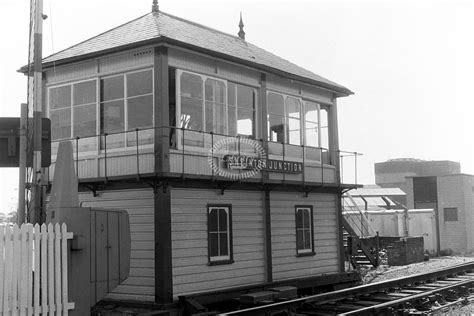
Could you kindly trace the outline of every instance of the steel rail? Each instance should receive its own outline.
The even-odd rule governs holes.
[[[451,285],[447,285],[430,291],[425,291],[422,293],[411,295],[404,298],[397,299],[383,303],[368,307],[364,307],[350,312],[341,313],[338,315],[356,315],[360,314],[365,315],[378,315],[377,312],[386,309],[390,307],[399,305],[415,300],[454,289],[460,287],[469,285],[474,283],[474,276],[472,280],[462,281]]]
[[[222,313],[217,315],[262,315],[266,313],[270,313],[276,311],[280,311],[286,308],[297,307],[305,303],[316,303],[320,305],[327,303],[341,301],[348,298],[357,297],[394,288],[401,288],[405,286],[419,283],[423,283],[430,280],[434,280],[452,275],[474,271],[474,262],[457,265],[449,268],[440,269],[427,273],[422,273],[366,285],[359,286],[347,289],[344,289],[326,293],[303,297],[291,300],[264,305],[240,310]],[[473,281],[467,280],[468,283]]]

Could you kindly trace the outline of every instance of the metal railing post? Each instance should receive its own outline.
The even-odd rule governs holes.
[[[76,136],[76,175],[78,179],[79,175],[79,166],[78,162],[79,148],[78,144],[80,136]]]
[[[357,186],[357,152],[354,152],[355,166],[355,172],[354,170],[355,174],[355,183]]]
[[[240,139],[240,135],[237,135],[238,145],[238,152],[239,162],[238,162],[240,165],[241,161],[241,148]],[[239,170],[239,180],[241,180],[240,175],[241,177],[241,170],[242,170],[239,165],[238,172]]]
[[[305,151],[306,147],[303,145],[302,144],[303,156],[303,172],[302,179],[304,188],[305,186],[305,176],[306,166],[305,162],[306,150]]]
[[[139,138],[138,140],[139,133],[139,129],[137,128],[135,129],[136,141],[136,155],[137,173],[137,179],[141,178],[140,177],[139,159]]]
[[[324,148],[320,147],[320,162],[321,178],[321,184],[323,187],[324,183],[324,169],[323,165],[324,161],[323,156],[323,149]]]
[[[265,172],[263,167],[262,169],[260,169],[261,178],[261,182],[264,183],[265,181]],[[267,150],[264,149],[264,156],[260,157],[263,159],[264,157],[268,162],[268,140],[267,143],[267,147],[266,145]],[[261,138],[261,145],[264,146],[264,140],[265,139]]]
[[[376,258],[375,256],[376,266],[378,267],[380,263],[379,252],[380,254],[380,244],[379,235],[379,231],[376,231]]]
[[[185,137],[185,129],[186,128],[182,127],[182,144],[181,142],[182,150],[182,176],[184,176],[185,170],[185,160],[184,162],[185,156],[184,149],[185,143],[184,145]]]
[[[214,134],[211,130],[210,134],[211,134],[211,166],[211,170],[212,178],[214,181]]]
[[[343,160],[344,156],[342,155],[340,155],[340,171],[341,185],[344,181],[344,167],[343,167],[344,165]]]
[[[286,149],[285,144],[286,143],[282,142],[282,147],[283,151],[282,149],[283,155],[283,163],[285,163]],[[286,180],[286,172],[283,172],[283,184],[285,184]]]
[[[105,179],[107,182],[107,135],[109,134],[105,133],[104,134],[104,150],[105,148],[104,157],[104,173]]]

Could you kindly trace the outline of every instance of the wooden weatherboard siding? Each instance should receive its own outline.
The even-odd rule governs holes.
[[[294,278],[315,276],[325,273],[334,273],[339,272],[338,255],[339,255],[338,242],[337,211],[336,213],[337,199],[337,194],[311,194],[306,198],[300,193],[271,192],[270,196],[271,210],[271,217],[273,265],[273,280],[276,281]],[[295,205],[305,205],[313,207],[314,247],[315,255],[309,256],[297,256],[295,226]]]
[[[136,190],[126,190],[104,191],[99,192],[99,196],[95,197],[89,192],[80,194],[80,199],[82,206],[95,208],[127,210],[129,214],[131,239],[130,275],[125,281],[106,296],[108,298],[123,300],[155,301],[155,296],[154,283],[155,285],[154,256],[154,202],[153,191],[150,189],[138,189]]]
[[[172,219],[172,244],[173,296],[216,290],[251,284],[259,284],[265,282],[265,253],[264,230],[263,196],[261,192],[239,191],[225,191],[223,196],[219,190],[211,190],[171,189]],[[233,248],[233,257],[234,263],[221,265],[208,265],[207,217],[207,204],[232,204]]]

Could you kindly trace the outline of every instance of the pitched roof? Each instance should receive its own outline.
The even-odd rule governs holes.
[[[81,57],[86,58],[98,54],[128,47],[135,47],[141,44],[155,43],[160,41],[169,42],[179,45],[191,46],[225,58],[231,58],[258,68],[262,68],[278,74],[282,73],[302,79],[311,83],[315,83],[345,95],[353,94],[350,90],[345,87],[324,78],[237,37],[213,29],[160,11],[161,12],[152,12],[73,46],[44,58],[43,62],[45,67],[54,62],[67,62]]]

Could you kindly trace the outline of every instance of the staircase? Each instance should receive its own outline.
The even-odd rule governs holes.
[[[345,193],[346,199],[343,199],[343,217],[342,221],[343,229],[343,236],[346,256],[352,267],[356,269],[363,265],[370,265],[376,268],[379,264],[378,254],[379,252],[378,231],[377,233],[370,224],[363,210],[361,210],[355,202],[353,198],[349,193]]]

